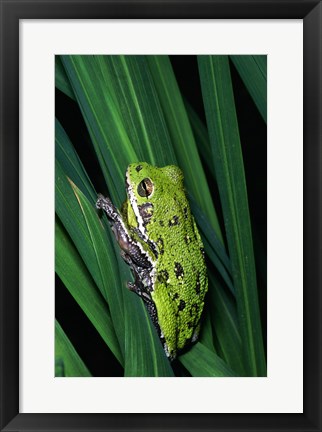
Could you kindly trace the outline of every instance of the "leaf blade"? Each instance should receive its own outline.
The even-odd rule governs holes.
[[[251,376],[266,376],[266,366],[259,311],[254,257],[244,169],[231,81],[227,56],[199,56],[198,61],[203,95],[215,169],[222,204],[234,283],[236,290],[239,322],[243,345],[244,362],[247,373]]]
[[[94,203],[96,201],[97,195],[92,183],[69,138],[58,119],[55,119],[55,156],[64,172],[82,191],[87,197],[90,200]]]
[[[267,122],[267,55],[231,55],[230,57],[236,68],[246,87],[254,102],[264,121]]]
[[[184,354],[179,357],[180,361],[184,366],[191,374],[192,376],[199,377],[235,377],[239,375],[231,369],[219,356],[210,350],[205,346],[198,341],[188,352]]]
[[[79,254],[59,221],[55,222],[55,240],[56,244],[55,251],[55,266],[56,272],[70,293],[92,323],[104,341],[111,350],[120,363],[123,364],[123,359],[119,344],[115,333],[108,306],[96,286]]]

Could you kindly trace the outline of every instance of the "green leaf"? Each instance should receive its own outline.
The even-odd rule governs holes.
[[[111,316],[115,330],[122,352],[124,354],[124,315],[122,293],[114,248],[109,233],[105,231],[103,225],[99,219],[95,208],[80,191],[74,184],[67,180],[57,160],[56,161],[56,212],[75,245],[100,291],[110,307]]]
[[[231,55],[230,57],[235,66],[247,89],[265,122],[267,122],[267,55]]]
[[[236,304],[233,298],[222,285],[212,272],[209,272],[209,288],[206,300],[209,304],[209,309],[211,310],[213,331],[214,335],[214,342],[217,354],[234,370],[241,376],[247,375],[244,368],[243,359],[242,344],[239,329]]]
[[[118,336],[119,340],[124,340],[124,325],[122,321],[124,321],[123,296],[123,291],[116,274],[117,272],[117,264],[114,252],[110,245],[102,224],[98,217],[97,212],[93,205],[88,201],[84,194],[79,190],[75,184],[71,183],[72,188],[77,200],[85,222],[88,236],[95,256],[97,277],[101,279],[104,290],[104,295],[110,308],[112,320]]]
[[[55,118],[55,155],[65,174],[79,187],[89,200],[95,203],[97,198],[97,195],[84,167],[77,154],[65,131],[58,120]]]
[[[212,315],[209,310],[203,312],[203,316],[200,334],[199,335],[199,342],[200,342],[204,345],[210,350],[216,353],[216,350],[214,344],[214,338],[212,326]]]
[[[55,320],[55,376],[72,377],[90,377],[91,374],[78,354],[70,341],[61,327],[57,320]]]
[[[252,376],[266,376],[266,368],[259,310],[255,268],[247,194],[242,154],[228,60],[228,56],[199,56],[198,60],[203,97],[212,150],[213,159],[221,200],[232,269],[233,280],[236,291],[238,314],[246,373]]]
[[[56,118],[55,125],[55,155],[64,173],[84,194],[88,199],[95,206],[97,199],[97,194],[91,181],[69,138],[58,120]],[[110,225],[106,217],[101,219],[105,229],[109,230]]]
[[[107,301],[107,291],[105,287],[97,257],[97,254],[90,231],[83,214],[82,209],[72,187],[72,183],[66,177],[59,162],[56,159],[56,180],[55,184],[56,190],[55,198],[56,208],[56,212],[76,247],[86,265],[96,284],[99,288],[103,296]],[[110,237],[110,233],[105,231],[96,213],[94,204],[88,203],[94,214],[95,225],[99,227],[101,237],[105,239],[104,244],[104,253],[106,256],[106,261],[104,267],[109,274],[113,274],[116,264],[114,249]],[[117,278],[111,278],[110,283],[118,286]]]
[[[123,360],[120,348],[115,332],[109,309],[107,304],[94,282],[71,240],[58,219],[55,224],[55,268],[58,275],[68,290],[94,326],[102,338],[122,365]]]
[[[67,76],[61,61],[60,57],[57,54],[55,57],[55,86],[61,91],[71,98],[75,100],[75,96],[74,93]]]
[[[238,376],[221,358],[202,344],[198,342],[186,353],[180,356],[179,359],[186,369],[190,372],[192,376],[197,377],[234,377]]]
[[[197,146],[198,150],[203,162],[207,167],[210,174],[214,174],[213,169],[211,149],[208,132],[207,129],[195,111],[187,101],[184,101],[187,113],[191,126]]]
[[[105,66],[104,71],[106,75],[106,85],[114,98],[115,105],[122,119],[123,126],[139,159],[130,162],[145,161],[153,165],[160,166],[176,163],[175,156],[159,101],[145,56],[128,56],[103,56],[99,59]]]

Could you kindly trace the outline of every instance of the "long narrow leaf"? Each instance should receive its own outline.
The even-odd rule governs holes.
[[[73,241],[76,247],[103,296],[107,299],[106,292],[103,282],[102,275],[97,260],[97,256],[89,230],[81,208],[72,188],[71,183],[67,178],[58,161],[56,159],[56,191],[55,198],[56,212]],[[116,265],[113,246],[108,238],[104,249],[106,256],[105,268],[111,273]],[[101,234],[104,238],[110,234],[105,232],[98,218],[97,214],[95,214],[96,222],[101,228]],[[90,205],[95,213],[94,204]]]
[[[243,363],[243,352],[242,343],[239,331],[239,327],[236,304],[231,295],[226,290],[215,276],[210,271],[209,276],[209,289],[207,299],[212,315],[212,321],[214,337],[214,342],[216,351],[227,364],[241,376],[245,376],[246,374]]]
[[[97,288],[86,267],[84,262],[80,257],[75,247],[59,221],[56,221],[55,228],[55,239],[56,243],[55,252],[55,268],[57,273],[64,284],[96,329],[121,364],[123,360],[120,348],[115,332],[109,309],[106,302]]]
[[[235,377],[239,375],[231,369],[220,357],[199,342],[195,345],[186,353],[180,356],[180,361],[191,374],[196,377]]]
[[[247,89],[254,101],[264,121],[267,122],[267,56],[263,55],[231,55],[230,57],[234,64]]]
[[[202,325],[199,337],[199,341],[204,345],[211,351],[215,352],[216,354],[216,350],[214,344],[214,337],[211,319],[212,321],[212,315],[209,311],[209,309],[203,312],[203,314]]]
[[[249,376],[266,376],[266,368],[257,293],[255,265],[254,258],[244,170],[240,141],[228,61],[227,56],[200,56],[198,60],[207,121],[211,141],[213,158],[223,210],[234,284],[236,291],[239,318],[243,348],[245,368]]]
[[[105,56],[99,57],[106,80],[106,86],[110,92],[114,97],[114,102],[121,116],[123,125],[126,131],[132,145],[140,161],[145,161],[157,166],[164,166],[170,164],[176,164],[175,156],[160,104],[148,66],[145,56],[128,56]]]
[[[97,195],[84,167],[66,133],[59,121],[56,118],[55,123],[55,155],[64,172],[82,191],[86,195],[88,199],[95,203]]]
[[[211,148],[209,140],[209,135],[207,129],[200,119],[196,112],[186,100],[184,101],[187,113],[191,126],[197,146],[200,155],[204,164],[207,166],[209,173],[213,173],[212,156],[211,152]]]
[[[75,97],[74,93],[67,76],[64,68],[61,61],[60,56],[56,55],[55,58],[55,84],[56,88],[57,88],[71,98],[71,99],[75,99]]]
[[[100,291],[110,307],[111,315],[116,333],[121,347],[122,353],[124,353],[124,316],[122,294],[120,287],[120,280],[118,276],[117,263],[113,246],[109,237],[109,233],[105,231],[103,225],[99,219],[95,208],[77,188],[75,185],[68,181],[61,169],[60,165],[56,159],[56,211],[65,228],[68,232],[94,280]]]

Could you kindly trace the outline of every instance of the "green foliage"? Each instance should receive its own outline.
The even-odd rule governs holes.
[[[204,244],[208,262],[209,288],[199,341],[177,359],[177,368],[168,361],[154,327],[140,298],[126,288],[126,284],[132,277],[128,267],[123,261],[106,217],[99,214],[95,207],[97,192],[78,154],[79,143],[72,142],[61,124],[56,120],[56,273],[99,335],[108,352],[123,368],[124,376],[191,376],[221,377],[226,376],[266,376],[266,367],[259,307],[247,190],[228,57],[199,57],[199,70],[207,127],[203,123],[192,107],[184,101],[168,56],[56,56],[56,87],[72,100],[76,108],[80,110],[90,138],[94,157],[112,200],[119,207],[125,198],[124,175],[127,165],[134,162],[145,161],[158,166],[177,163],[184,172],[186,189]],[[232,60],[261,114],[266,113],[266,64],[262,56],[232,56]],[[57,321],[56,326],[56,376],[89,376],[91,375]],[[213,185],[216,181],[221,205],[213,201]],[[218,222],[218,211],[223,213],[224,227]],[[114,372],[107,367],[105,376],[113,376]],[[265,258],[260,257],[259,262],[265,263]]]
[[[250,376],[261,376],[266,374],[266,368],[264,360],[264,352],[259,311],[255,265],[253,249],[250,218],[248,206],[246,183],[238,126],[228,60],[226,56],[200,56],[199,65],[203,96],[212,151],[212,157],[219,189],[224,217],[234,285],[236,289],[237,304],[244,358],[245,369]]]

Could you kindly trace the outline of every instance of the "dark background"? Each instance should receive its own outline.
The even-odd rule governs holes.
[[[260,249],[266,251],[267,247],[267,132],[266,125],[248,93],[233,64],[230,62],[230,67],[245,169],[250,212],[252,221],[255,258],[259,255],[255,252]],[[60,280],[56,274],[55,309],[55,314],[60,324],[93,376],[112,376],[123,376],[123,370],[88,319]],[[55,107],[56,115],[71,140],[97,191],[102,191],[106,190],[104,179],[100,171],[82,115],[76,103],[63,93],[56,89]],[[195,56],[170,56],[172,64],[181,92],[199,115],[206,124],[198,72],[197,60]],[[262,267],[261,271],[257,271],[259,294],[264,341],[266,347],[267,292],[266,279],[266,263],[256,262],[257,270]],[[223,224],[217,189],[210,181],[211,190],[218,215],[222,226]]]

